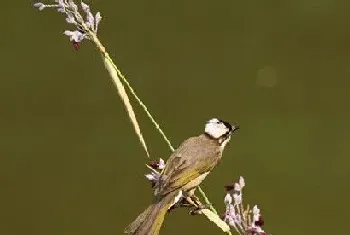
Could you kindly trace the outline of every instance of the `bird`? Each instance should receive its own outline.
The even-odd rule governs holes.
[[[130,224],[125,228],[124,233],[132,235],[158,235],[164,220],[164,218],[168,211],[181,200],[184,199],[190,204],[199,208],[203,207],[199,200],[194,194],[196,189],[206,177],[221,160],[223,150],[229,141],[233,132],[239,129],[239,125],[234,125],[217,118],[211,118],[205,125],[204,133],[187,139],[174,151],[167,161],[165,167],[161,173],[159,178],[154,186],[154,196],[151,205]]]

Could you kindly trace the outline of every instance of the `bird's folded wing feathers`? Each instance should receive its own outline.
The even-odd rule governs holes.
[[[206,151],[200,148],[202,146],[197,146],[198,142],[195,138],[199,137],[192,137],[185,141],[171,156],[167,162],[166,167],[163,172],[159,189],[159,194],[164,195],[177,189],[180,188],[198,177],[202,174],[207,172],[211,170],[216,164],[216,157],[208,156],[214,152],[210,151]]]

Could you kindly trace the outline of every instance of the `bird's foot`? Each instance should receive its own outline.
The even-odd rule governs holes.
[[[191,215],[195,215],[203,213],[200,211],[203,209],[210,209],[210,205],[204,204],[199,200],[199,198],[194,195],[191,196],[180,198],[180,201],[173,205],[168,209],[168,213],[177,208],[181,207],[194,208],[188,213]]]
[[[187,198],[181,198],[180,201],[179,201],[175,204],[171,206],[168,210],[168,212],[170,212],[175,209],[177,208],[184,207],[194,207],[194,204],[189,202],[188,202]]]
[[[201,204],[201,205],[197,207],[194,209],[193,209],[188,213],[191,215],[197,215],[202,214],[202,210],[205,209],[210,209],[211,205],[207,204]]]

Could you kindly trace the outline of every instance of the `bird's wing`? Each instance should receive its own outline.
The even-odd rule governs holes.
[[[159,183],[159,188],[158,195],[164,195],[177,189],[180,188],[198,177],[202,174],[207,172],[213,169],[217,163],[219,154],[219,148],[214,145],[209,143],[203,147],[203,138],[200,142],[199,137],[191,137],[182,143],[177,149],[170,157],[167,162]]]

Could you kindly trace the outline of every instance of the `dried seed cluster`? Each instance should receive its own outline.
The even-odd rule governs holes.
[[[224,202],[226,206],[226,210],[223,216],[223,220],[231,227],[235,229],[238,234],[245,235],[268,235],[262,228],[264,222],[260,213],[260,209],[255,205],[251,211],[248,204],[245,209],[243,203],[243,189],[245,186],[245,179],[241,176],[238,182],[225,186],[227,192],[225,197]]]
[[[72,0],[55,0],[56,4],[50,4],[52,5],[45,4],[41,2],[34,3],[34,7],[38,8],[40,11],[46,8],[56,8],[58,12],[65,14],[66,18],[66,22],[73,25],[77,26],[76,27],[75,31],[67,30],[63,33],[68,36],[73,43],[78,43],[85,39],[91,39],[92,34],[97,34],[99,24],[102,18],[100,12],[97,12],[94,16],[92,13],[89,6],[82,1],[80,9],[76,3]],[[85,14],[85,18],[81,15],[79,10],[82,10]]]

